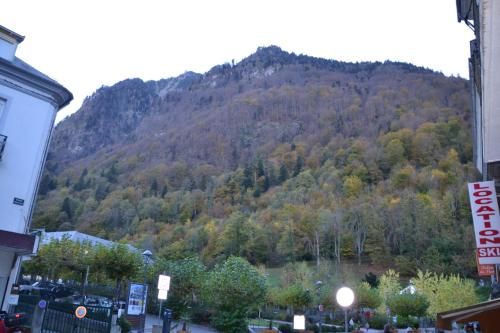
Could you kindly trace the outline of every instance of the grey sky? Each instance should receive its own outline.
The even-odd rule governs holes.
[[[250,1],[230,0],[84,0],[8,0],[1,4],[0,24],[25,36],[25,40],[18,49],[18,56],[64,85],[74,93],[76,99],[60,114],[59,118],[78,109],[84,98],[103,85],[110,85],[127,78],[137,77],[147,80],[176,76],[190,70],[203,73],[215,65],[233,60],[238,61],[252,53],[260,46],[276,45],[287,51],[343,61],[362,61],[389,60],[409,62],[451,75],[469,76],[467,61],[472,33],[464,24],[459,24],[456,19],[455,0],[254,0]]]

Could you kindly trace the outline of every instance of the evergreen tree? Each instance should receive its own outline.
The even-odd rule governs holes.
[[[155,196],[159,195],[158,194],[158,183],[156,179],[153,179],[153,180],[150,187],[150,193]]]
[[[293,175],[294,177],[298,175],[302,170],[304,165],[304,161],[301,155],[298,155],[296,161],[296,163],[294,169]]]
[[[252,169],[250,165],[247,164],[244,169],[242,186],[243,186],[244,189],[251,188],[253,185]]]
[[[264,163],[263,162],[262,158],[259,158],[257,162],[257,167],[256,171],[257,177],[258,178],[265,175]]]
[[[278,176],[279,183],[282,183],[288,179],[288,171],[286,167],[282,162],[280,165],[279,174],[279,178]]]
[[[64,199],[61,207],[61,211],[66,213],[69,219],[72,220],[73,216],[72,208],[71,207],[71,203],[69,197],[65,197],[65,199]]]

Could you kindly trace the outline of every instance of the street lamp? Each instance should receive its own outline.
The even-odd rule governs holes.
[[[336,300],[338,304],[344,308],[345,320],[345,332],[348,332],[347,309],[347,308],[351,306],[353,304],[354,300],[354,292],[348,287],[342,287],[337,291],[336,296]]]
[[[318,301],[319,324],[319,333],[322,333],[322,322],[323,306],[321,303],[321,298],[320,300],[321,295],[320,290],[323,284],[324,283],[320,280],[319,280],[315,282],[317,295]]]
[[[86,260],[87,262],[85,276],[84,278],[83,289],[82,295],[85,299],[86,295],[86,289],[88,282],[89,271],[90,265],[88,264],[87,257]],[[86,258],[87,256],[89,252],[90,251],[86,250],[84,252]]]
[[[141,333],[145,331],[146,308],[147,296],[146,290],[147,282],[147,267],[152,257],[152,252],[148,250],[145,250],[142,254],[144,261],[144,283],[142,291],[143,291],[142,296],[143,305],[142,308],[143,315],[141,316],[140,317],[140,325],[139,332],[142,332]]]

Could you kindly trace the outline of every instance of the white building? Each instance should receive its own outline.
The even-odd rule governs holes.
[[[464,21],[475,33],[475,39],[470,42],[471,55],[469,60],[470,76],[473,101],[472,99],[474,140],[474,161],[477,168],[483,175],[484,180],[495,180],[498,194],[500,187],[500,89],[500,1],[472,0],[457,0],[457,10],[459,22]]]
[[[17,278],[20,256],[32,254],[37,248],[37,238],[29,234],[30,225],[39,183],[57,112],[72,100],[72,94],[64,87],[15,56],[17,46],[23,41],[24,37],[0,25],[0,305],[4,310],[8,305],[8,298],[11,285]]]

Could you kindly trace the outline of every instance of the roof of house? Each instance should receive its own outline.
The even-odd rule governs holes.
[[[0,73],[14,77],[17,80],[24,82],[28,84],[35,83],[37,88],[47,91],[54,99],[60,109],[67,105],[74,98],[71,92],[59,83],[48,76],[37,70],[19,58],[15,57],[13,61],[9,61],[0,57]]]
[[[3,34],[9,36],[9,37],[14,39],[18,44],[22,42],[23,41],[25,37],[5,27],[1,25],[0,26],[0,34]]]
[[[0,57],[0,73],[15,80],[16,84],[19,82],[32,86],[53,98],[59,109],[60,109],[67,105],[73,98],[72,93],[67,89],[56,81],[31,66],[22,60],[14,56],[13,58],[7,57],[8,58]],[[24,40],[24,37],[0,25],[0,39],[7,41],[8,44],[12,44],[15,47]]]
[[[41,243],[43,244],[47,244],[54,240],[61,240],[65,237],[74,242],[78,242],[82,243],[87,242],[93,245],[101,245],[110,248],[117,243],[104,239],[86,234],[76,231],[62,231],[58,232],[47,232],[43,233]],[[125,244],[131,251],[138,252],[138,249],[128,244]]]
[[[439,313],[437,315],[437,320],[436,324],[437,328],[451,330],[453,322],[463,323],[479,321],[481,326],[481,332],[490,333],[497,332],[496,328],[500,327],[500,299],[496,299],[480,303],[474,305],[448,311]]]

